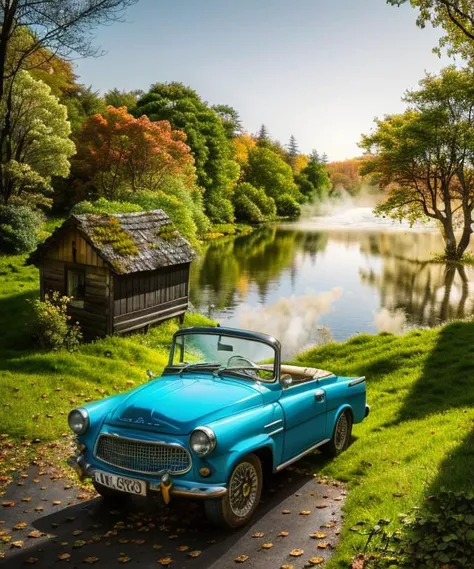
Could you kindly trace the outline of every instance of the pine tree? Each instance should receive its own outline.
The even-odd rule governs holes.
[[[267,127],[263,124],[262,124],[259,131],[257,135],[257,142],[260,143],[265,143],[270,141],[270,136]]]
[[[317,164],[321,163],[321,158],[319,155],[318,151],[315,149],[313,149],[309,157],[310,163]]]
[[[328,157],[326,153],[323,153],[323,154],[321,158],[321,163],[326,164],[330,161],[329,160]]]
[[[299,151],[298,144],[294,135],[291,135],[287,148],[288,150],[288,154],[291,159],[294,159],[299,153]]]

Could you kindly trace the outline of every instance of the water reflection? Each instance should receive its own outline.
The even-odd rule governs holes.
[[[209,244],[201,257],[192,265],[190,298],[196,309],[220,321],[222,325],[240,326],[272,333],[289,345],[296,344],[296,348],[327,338],[326,327],[338,341],[359,332],[374,332],[385,330],[396,333],[415,326],[434,326],[452,318],[461,318],[474,314],[474,302],[470,293],[474,279],[473,268],[432,263],[432,254],[442,252],[442,242],[436,233],[366,229],[321,230],[307,223],[278,227],[268,227],[250,235]]]

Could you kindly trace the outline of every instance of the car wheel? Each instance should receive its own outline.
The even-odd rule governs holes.
[[[262,491],[263,481],[262,465],[258,457],[253,454],[249,454],[239,461],[232,471],[229,480],[227,494],[221,498],[216,500],[209,500],[205,502],[205,509],[208,519],[214,524],[220,526],[224,525],[230,528],[237,528],[246,524],[252,517],[259,503]]]
[[[334,429],[332,439],[327,443],[321,447],[322,451],[333,457],[337,456],[347,449],[350,442],[352,431],[352,426],[353,422],[351,413],[347,410],[343,410],[338,417]]]
[[[97,493],[104,498],[107,502],[116,502],[114,503],[123,502],[129,495],[120,491],[114,490],[103,485],[95,481],[91,481]]]

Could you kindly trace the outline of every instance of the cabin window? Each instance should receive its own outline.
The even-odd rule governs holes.
[[[84,308],[85,294],[85,271],[77,270],[67,270],[67,295],[72,298],[70,305],[79,308]]]

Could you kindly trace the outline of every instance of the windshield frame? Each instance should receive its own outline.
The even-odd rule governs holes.
[[[201,334],[239,338],[261,343],[273,348],[275,354],[274,361],[274,378],[264,382],[269,384],[280,383],[281,353],[281,345],[279,341],[270,335],[246,330],[220,327],[205,327],[197,326],[195,327],[189,327],[180,329],[174,334],[170,351],[169,359],[167,368],[178,369],[182,366],[177,366],[173,364],[175,347],[179,347],[176,342],[179,336],[192,335]]]

